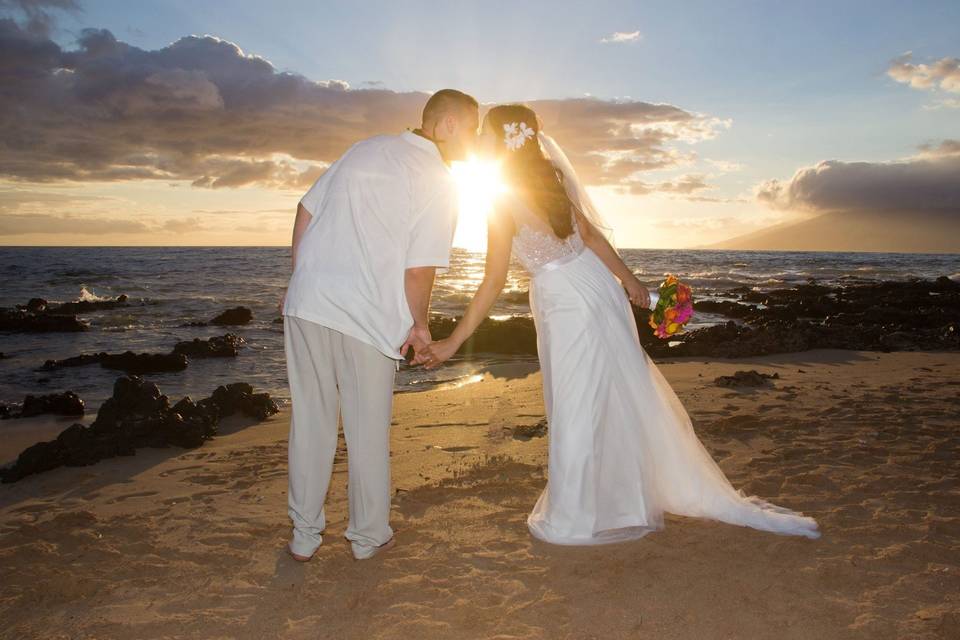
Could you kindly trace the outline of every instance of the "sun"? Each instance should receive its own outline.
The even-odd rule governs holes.
[[[451,170],[459,190],[459,215],[457,228],[453,245],[472,251],[484,251],[486,247],[487,217],[492,207],[495,198],[506,190],[506,186],[502,179],[498,164],[471,156],[470,160],[452,163]]]

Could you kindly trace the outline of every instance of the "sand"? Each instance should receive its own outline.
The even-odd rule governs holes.
[[[544,483],[547,438],[514,438],[515,427],[535,425],[543,416],[540,376],[502,366],[471,385],[396,396],[393,449],[395,548],[370,561],[354,561],[342,536],[346,526],[346,456],[340,452],[329,498],[327,536],[311,563],[296,563],[283,552],[290,526],[285,512],[287,409],[262,424],[229,422],[221,435],[198,450],[150,449],[85,468],[63,468],[0,487],[0,605],[2,638],[349,638],[419,639],[448,638],[655,638],[662,639],[959,638],[960,619],[960,354],[817,351],[734,361],[665,360],[662,370],[692,414],[697,431],[735,486],[818,518],[824,536],[818,540],[781,536],[721,523],[668,515],[666,529],[635,542],[588,548],[550,546],[530,538],[524,520]],[[714,377],[750,368],[781,375],[770,389],[734,390],[713,385]]]

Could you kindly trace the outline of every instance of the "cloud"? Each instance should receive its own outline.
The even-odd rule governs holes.
[[[630,192],[637,195],[643,195],[657,192],[684,195],[689,195],[699,191],[712,189],[713,187],[705,182],[706,177],[698,174],[687,174],[671,181],[664,181],[657,184],[650,184],[640,181],[635,181],[630,184]]]
[[[127,219],[78,217],[43,214],[19,214],[5,213],[0,219],[0,236],[12,236],[30,234],[69,234],[92,235],[123,234],[139,234],[150,231],[150,227],[142,222]]]
[[[755,190],[756,196],[760,201],[776,209],[804,210],[819,213],[838,211],[860,211],[869,213],[895,211],[960,213],[960,140],[946,140],[937,145],[921,145],[919,155],[895,162],[845,162],[833,160],[823,161],[812,167],[801,168],[789,181],[770,180],[759,185]]]
[[[664,229],[672,229],[693,230],[697,231],[727,229],[734,227],[740,227],[746,224],[756,225],[761,224],[755,220],[744,220],[743,218],[731,216],[718,216],[716,217],[681,217],[661,218],[654,221],[653,226]]]
[[[204,231],[208,229],[199,217],[187,217],[183,218],[171,219],[164,221],[160,227],[162,231],[179,234]]]
[[[677,143],[692,144],[714,138],[720,131],[730,127],[730,121],[690,112],[669,104],[658,104],[636,101],[604,101],[593,98],[530,101],[544,123],[544,130],[556,138],[578,170],[584,182],[592,184],[618,185],[628,189],[641,172],[674,168],[693,162],[697,154],[671,146]]]
[[[49,10],[80,12],[80,7],[76,0],[0,0],[0,10],[8,11],[22,15],[25,19],[25,28],[29,33],[44,36],[50,33],[54,24],[54,19]]]
[[[912,59],[912,53],[908,52],[892,61],[886,73],[896,81],[910,86],[915,89],[922,90],[934,90],[938,89],[953,93],[960,93],[960,58],[950,57],[944,57],[930,64],[913,64]]]
[[[937,145],[926,143],[919,146],[920,152],[919,156],[922,158],[946,158],[960,156],[960,140],[947,139],[942,141]]]
[[[284,189],[304,189],[354,142],[378,133],[395,133],[417,123],[427,94],[420,92],[395,92],[379,87],[352,88],[341,80],[313,81],[296,74],[277,71],[267,59],[246,53],[234,43],[210,36],[186,36],[159,50],[145,50],[120,41],[108,30],[83,29],[73,50],[61,48],[56,42],[7,18],[0,20],[0,124],[5,132],[0,142],[0,176],[28,182],[156,180],[174,183],[185,180],[199,188],[229,188],[253,185]],[[642,171],[677,167],[691,161],[695,153],[676,147],[715,137],[729,122],[669,105],[629,100],[610,101],[588,98],[531,101],[588,184],[628,184]]]
[[[960,109],[960,98],[947,98],[945,97],[936,99],[932,104],[924,105],[923,109],[932,111],[946,108],[955,109]]]
[[[615,32],[600,39],[600,43],[625,43],[638,41],[641,37],[640,30],[629,32]]]
[[[745,166],[736,162],[724,160],[705,159],[705,161],[716,168],[721,172],[728,173],[741,171]]]

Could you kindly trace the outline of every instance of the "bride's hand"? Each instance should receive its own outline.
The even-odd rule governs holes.
[[[627,292],[628,297],[633,304],[642,308],[649,308],[650,304],[650,296],[649,291],[635,276],[622,283]]]
[[[422,352],[422,361],[426,369],[432,369],[437,367],[454,355],[459,347],[459,345],[449,339],[442,339],[431,343]],[[421,358],[421,353],[417,353],[418,358]]]

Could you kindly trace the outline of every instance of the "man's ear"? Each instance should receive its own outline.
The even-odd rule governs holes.
[[[449,114],[444,117],[443,122],[445,127],[446,133],[450,135],[454,134],[456,131],[458,123],[457,119],[453,114]]]

